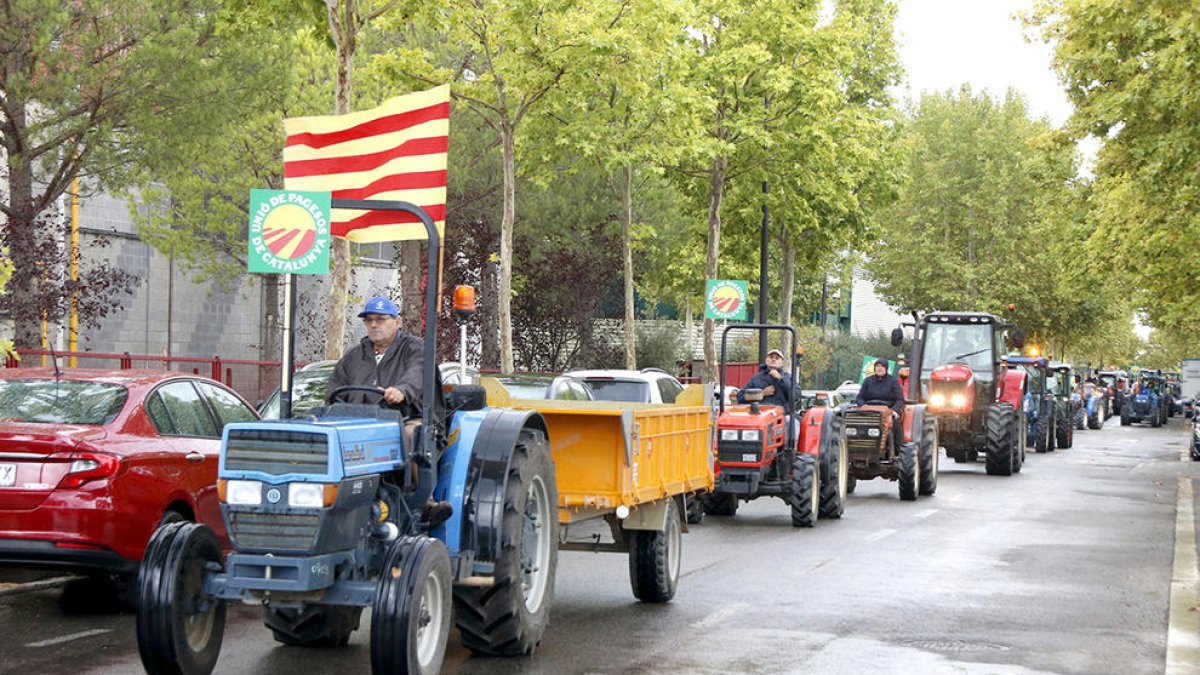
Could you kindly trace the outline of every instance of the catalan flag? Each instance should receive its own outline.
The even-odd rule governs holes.
[[[334,199],[372,199],[408,201],[426,209],[442,233],[445,227],[450,86],[444,85],[433,89],[393,98],[374,109],[344,115],[295,118],[284,120],[287,138],[283,155],[286,190],[328,191]],[[332,210],[332,234],[362,243],[426,238],[425,229],[415,217],[405,213]]]

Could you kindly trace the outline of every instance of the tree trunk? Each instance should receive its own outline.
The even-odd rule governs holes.
[[[325,359],[339,359],[343,353],[350,268],[350,244],[345,238],[333,237],[331,244],[331,270],[326,322]],[[326,0],[327,15],[332,37],[337,49],[337,77],[335,87],[335,105],[334,114],[341,115],[349,112],[352,83],[351,77],[356,47],[354,0],[346,0],[345,11],[339,11],[339,0]]]
[[[423,296],[421,286],[423,247],[421,241],[405,241],[400,243],[398,252],[399,264],[400,309],[402,322],[401,327],[404,332],[414,335],[421,335],[423,331]],[[434,278],[431,283],[438,283]]]
[[[502,147],[503,182],[503,201],[500,248],[500,275],[497,301],[500,333],[500,367],[503,372],[510,373],[514,370],[512,325],[511,316],[513,233],[515,217],[515,183],[516,179],[515,156],[515,129],[507,120],[500,122],[500,131]]]
[[[480,369],[498,369],[500,361],[497,338],[498,332],[498,303],[491,300],[498,297],[498,271],[496,262],[484,261],[480,284],[480,307],[482,311],[480,321],[480,336],[481,354]]]
[[[796,252],[794,243],[784,232],[783,238],[784,266],[781,282],[783,291],[778,316],[778,323],[784,325],[792,325],[795,279],[795,260]]]
[[[624,288],[624,316],[625,360],[626,368],[633,369],[637,368],[634,305],[634,287],[632,253],[632,193],[633,169],[631,164],[626,164],[623,170],[622,202]]]
[[[706,280],[714,280],[718,278],[719,249],[721,222],[720,210],[725,186],[728,157],[721,156],[714,159],[710,174],[710,195],[708,209],[708,226],[707,249],[705,276]],[[704,323],[705,379],[709,382],[718,382],[718,378],[714,339],[714,321],[706,316]]]
[[[44,261],[39,260],[37,243],[39,239],[35,223],[37,215],[34,210],[33,197],[33,168],[26,156],[10,151],[7,157],[8,197],[10,207],[13,213],[7,224],[7,240],[8,254],[14,266],[13,273],[9,280],[7,291],[12,297],[14,307],[22,309],[31,308],[40,292],[39,281],[41,275],[38,270]],[[41,348],[41,320],[45,318],[26,315],[14,312],[15,346],[19,348]],[[26,126],[24,101],[10,99],[9,103],[12,107],[13,127],[23,132]]]

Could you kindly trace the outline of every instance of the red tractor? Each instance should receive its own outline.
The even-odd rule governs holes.
[[[763,496],[780,497],[791,507],[792,524],[796,527],[813,527],[819,518],[840,518],[845,508],[848,476],[846,446],[841,435],[842,411],[825,407],[813,407],[804,411],[798,409],[799,383],[794,381],[790,408],[762,404],[762,389],[743,389],[746,404],[732,405],[721,399],[714,434],[715,463],[715,488],[701,499],[706,514],[730,517],[735,514],[740,500],[748,501]],[[722,333],[720,378],[721,390],[725,390],[726,347],[729,331],[742,329],[787,331],[791,337],[791,369],[787,377],[795,377],[798,364],[795,330],[791,326],[766,324],[732,324]]]
[[[911,360],[914,376],[910,379],[907,399],[927,405],[926,413],[936,418],[939,442],[956,462],[974,462],[982,452],[986,458],[986,470],[989,475],[1010,475],[1021,470],[1025,456],[1027,427],[1023,402],[1027,375],[1022,369],[1010,370],[1003,365],[1006,332],[1017,349],[1024,345],[1024,333],[1005,320],[991,314],[976,312],[935,312],[921,317],[914,314],[914,335]],[[898,346],[903,340],[902,328],[892,332],[892,343]]]

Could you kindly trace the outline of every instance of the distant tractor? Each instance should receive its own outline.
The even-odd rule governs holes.
[[[1056,409],[1054,392],[1049,387],[1049,361],[1043,357],[1021,357],[1013,356],[1006,359],[1009,369],[1021,369],[1026,373],[1028,382],[1024,405],[1028,424],[1027,435],[1033,446],[1037,452],[1047,452],[1054,449],[1054,438],[1056,426]]]
[[[1126,390],[1128,386],[1128,375],[1125,371],[1115,370],[1109,371],[1101,371],[1096,374],[1101,383],[1109,392],[1111,404],[1111,411],[1113,415],[1120,415],[1126,398]]]
[[[1048,389],[1053,392],[1053,399],[1055,408],[1054,421],[1053,448],[1066,449],[1072,447],[1074,429],[1072,422],[1079,402],[1075,395],[1075,385],[1073,371],[1070,365],[1059,362],[1051,362],[1048,367]]]
[[[927,411],[936,419],[938,437],[948,456],[959,462],[974,462],[982,452],[986,459],[986,470],[989,475],[1010,475],[1021,470],[1025,455],[1027,427],[1022,403],[1027,377],[1025,371],[1002,368],[1005,333],[1009,332],[1014,345],[1019,348],[1024,342],[1024,334],[1002,318],[982,312],[934,312],[923,317],[915,316],[911,363],[914,375],[909,382],[908,400],[927,404]],[[903,340],[903,330],[898,328],[892,332],[892,343],[898,346]]]
[[[1163,381],[1158,371],[1144,370],[1139,373],[1139,380],[1131,400],[1126,400],[1127,404],[1122,412],[1121,419],[1122,426],[1145,421],[1150,423],[1151,427],[1158,427],[1166,423],[1167,419],[1165,400],[1162,393]]]
[[[841,409],[817,406],[801,411],[798,406],[799,385],[795,382],[791,410],[775,405],[762,405],[762,389],[743,389],[745,405],[730,405],[722,398],[719,405],[715,433],[715,486],[713,492],[701,498],[706,515],[734,516],[740,502],[766,496],[779,497],[790,506],[792,523],[796,527],[813,527],[819,518],[840,518],[845,507],[848,484],[848,461],[841,433],[843,420]],[[744,329],[783,331],[790,335],[792,344],[790,377],[794,377],[799,363],[796,356],[797,335],[791,326],[766,324],[732,324],[725,328],[721,342],[721,391],[725,386],[726,347],[729,331]]]

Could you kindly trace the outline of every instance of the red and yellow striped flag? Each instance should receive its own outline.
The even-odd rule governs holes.
[[[337,116],[293,118],[284,121],[287,138],[283,155],[286,190],[329,191],[334,199],[372,199],[408,201],[424,208],[437,224],[439,233],[444,233],[446,198],[450,87],[446,84],[433,89],[393,98],[374,109]],[[425,229],[413,215],[391,212],[369,212],[333,209],[332,234],[360,243],[426,238]]]

